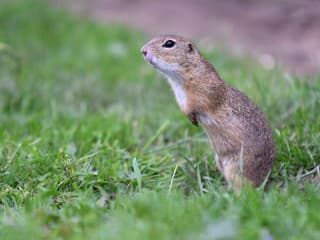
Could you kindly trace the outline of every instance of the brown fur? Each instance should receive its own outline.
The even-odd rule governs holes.
[[[216,160],[218,168],[222,172],[228,183],[230,189],[233,185],[239,192],[241,185],[241,179],[251,182],[254,186],[259,186],[265,179],[271,170],[275,156],[275,151],[272,132],[263,114],[256,105],[251,102],[242,92],[230,86],[221,79],[212,65],[203,58],[192,42],[179,36],[171,35],[160,36],[155,38],[145,45],[142,49],[148,57],[153,57],[166,63],[165,67],[152,63],[156,68],[165,75],[169,77],[174,77],[184,90],[187,100],[187,104],[180,108],[193,124],[200,125],[205,129],[213,149],[216,154]],[[163,48],[163,43],[169,39],[175,41],[176,45],[171,48]],[[170,66],[178,66],[177,69],[172,70]]]

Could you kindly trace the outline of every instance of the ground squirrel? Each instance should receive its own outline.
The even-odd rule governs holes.
[[[179,106],[182,111],[191,121],[195,125],[200,125],[205,129],[215,154],[215,158],[218,168],[227,180],[229,189],[234,188],[239,192],[243,178],[246,182],[250,182],[256,187],[262,184],[271,170],[275,156],[275,149],[271,130],[263,114],[255,104],[251,102],[247,96],[235,88],[229,85],[221,79],[215,69],[200,53],[192,42],[180,36],[172,35],[163,35],[153,39],[143,46],[141,50],[146,60],[168,79],[174,93]]]

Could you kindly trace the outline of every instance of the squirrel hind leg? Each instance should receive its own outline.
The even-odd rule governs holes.
[[[238,194],[240,193],[243,188],[249,184],[250,184],[250,182],[241,172],[238,164],[234,163],[230,163],[226,165],[224,169],[224,173],[225,179],[226,179],[228,184],[227,189],[229,191],[233,190]]]

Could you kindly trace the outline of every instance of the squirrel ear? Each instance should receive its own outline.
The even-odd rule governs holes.
[[[194,51],[194,49],[192,43],[188,43],[188,51],[189,53],[193,53]]]

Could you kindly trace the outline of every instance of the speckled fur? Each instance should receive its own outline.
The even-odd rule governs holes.
[[[259,186],[265,179],[271,170],[275,156],[275,149],[271,130],[263,114],[256,105],[249,100],[242,92],[230,86],[221,79],[212,65],[205,60],[191,41],[187,40],[182,37],[173,35],[163,35],[155,38],[146,44],[142,49],[146,54],[145,58],[157,69],[171,81],[173,80],[180,84],[186,95],[186,104],[183,105],[179,104],[180,108],[193,124],[202,126],[205,130],[207,134],[213,149],[216,154],[216,160],[218,168],[222,172],[228,183],[228,188],[234,187],[239,192],[243,178],[245,182],[250,182],[255,186]],[[169,39],[175,41],[176,45],[172,48],[166,48],[162,47],[163,43]]]

